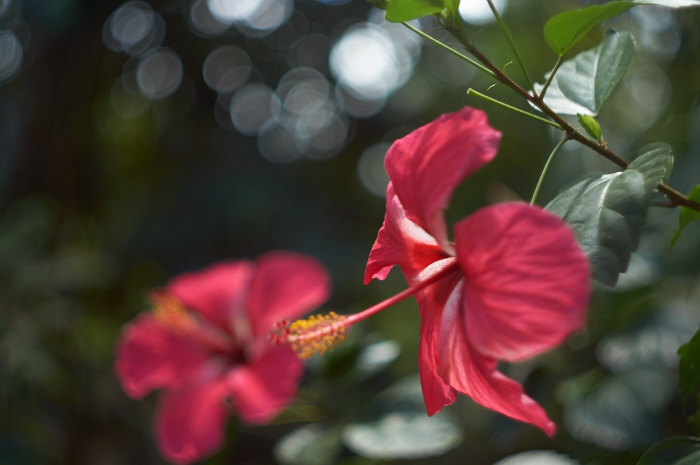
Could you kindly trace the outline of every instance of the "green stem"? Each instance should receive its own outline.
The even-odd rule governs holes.
[[[540,191],[543,181],[551,163],[555,155],[559,150],[567,141],[571,139],[571,136],[567,135],[556,145],[549,157],[544,167],[534,192],[531,200],[530,205],[534,204]]]
[[[552,81],[556,73],[563,62],[563,56],[560,56],[556,64],[549,77],[545,83],[541,93],[539,97],[539,99],[543,100],[546,92]]]
[[[493,0],[487,0],[490,7],[496,19],[510,44],[512,49],[521,68],[534,94],[535,92],[534,85],[525,67],[524,62],[521,57],[513,40],[506,26],[492,1]]]
[[[543,123],[550,125],[558,129],[562,129],[560,125],[554,122],[538,116],[532,114],[520,109],[512,106],[500,101],[487,96],[478,92],[471,88],[467,92],[468,95],[472,95],[517,113],[531,118]]]
[[[490,70],[484,66],[472,59],[453,49],[447,45],[443,43],[405,22],[402,22],[403,25],[420,36],[434,44],[442,48],[456,56],[472,65],[495,79],[496,75]]]

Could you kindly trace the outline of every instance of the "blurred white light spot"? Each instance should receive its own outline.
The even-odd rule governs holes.
[[[162,48],[157,51],[140,59],[137,68],[137,80],[140,88],[143,93],[153,99],[160,99],[166,97],[174,92],[179,86],[182,80],[183,74],[183,67],[179,56],[169,49]]]
[[[488,4],[487,0],[462,0],[459,6],[459,12],[461,17],[470,24],[478,26],[487,24],[496,21],[495,17]],[[507,7],[508,1],[506,0],[493,0],[494,6],[502,16]]]
[[[203,76],[205,81],[209,87],[218,92],[232,92],[245,83],[252,72],[251,61],[247,53],[242,49],[235,46],[225,45],[216,48],[208,55],[204,63],[203,70]]]
[[[275,30],[290,17],[294,7],[292,0],[264,0],[264,3],[256,14],[240,24],[266,33],[270,33]]]
[[[306,67],[301,67],[290,70],[282,77],[277,89],[277,94],[283,103],[280,123],[293,135],[293,139],[297,149],[309,158],[320,160],[332,158],[342,146],[347,135],[348,126],[345,116],[341,114],[332,96],[330,85],[327,80],[321,73],[314,69]]]
[[[20,69],[23,62],[23,50],[22,45],[15,35],[11,32],[7,31],[0,31],[0,81],[8,80],[14,76]]]
[[[403,84],[408,78],[413,67],[413,60],[406,48],[402,46],[398,47],[386,31],[370,23],[366,23],[362,26],[350,28],[334,46],[330,55],[330,68],[337,81],[342,85],[355,92],[359,97],[369,100],[385,99],[387,95]]]
[[[335,156],[343,146],[347,136],[348,130],[348,124],[343,115],[335,115],[323,128],[312,136],[307,138],[297,138],[297,146],[300,147],[306,157],[315,160],[327,160]]]
[[[248,20],[253,17],[265,0],[206,0],[210,11],[216,19],[224,23],[232,23],[236,21]]]
[[[212,15],[218,21],[229,25],[235,24],[238,29],[246,35],[256,37],[260,37],[271,33],[290,17],[294,9],[293,0],[207,0],[207,5]]]
[[[165,23],[162,17],[154,12],[147,3],[140,1],[132,1],[123,5],[112,13],[105,23],[103,31],[103,40],[106,46],[112,50],[119,52],[123,51],[132,55],[136,55],[160,45],[165,35]]]
[[[253,135],[257,134],[266,122],[277,117],[280,111],[280,102],[278,98],[270,88],[263,84],[250,84],[241,88],[234,94],[230,104],[230,109],[231,119],[235,128],[241,133],[247,135]]]
[[[193,30],[196,34],[206,36],[215,36],[221,34],[229,28],[230,24],[225,22],[221,22],[214,17],[207,5],[207,0],[197,0],[192,6],[190,13],[190,23]]]
[[[357,168],[359,178],[363,186],[371,193],[379,197],[384,197],[386,194],[386,190],[389,180],[384,164],[384,159],[391,144],[385,143],[378,143],[367,148],[362,154],[358,162]]]

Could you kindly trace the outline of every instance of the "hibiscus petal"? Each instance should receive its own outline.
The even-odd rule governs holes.
[[[255,268],[252,262],[245,260],[220,262],[201,271],[181,274],[171,280],[166,287],[167,291],[177,297],[187,308],[200,314],[211,323],[228,332],[233,330],[235,313],[242,311],[247,293]]]
[[[456,246],[459,263],[466,277],[463,305],[466,323],[467,339],[481,354],[501,360],[514,361],[523,359],[558,345],[572,332],[583,327],[589,292],[589,270],[587,260],[577,244],[573,233],[569,227],[553,214],[522,203],[509,203],[483,208],[455,226]]]
[[[155,388],[178,389],[182,383],[201,368],[209,355],[209,351],[199,344],[189,338],[172,332],[156,322],[150,314],[142,313],[132,322],[125,326],[120,337],[115,346],[116,358],[114,365],[114,372],[128,396],[135,399],[140,399]]]
[[[499,145],[500,133],[489,126],[484,112],[469,108],[465,108],[456,112],[442,115],[432,122],[416,130],[393,144],[387,154],[385,161],[386,168],[397,195],[406,211],[406,216],[435,238],[440,245],[447,251],[451,250],[448,244],[443,214],[448,205],[454,190],[462,180],[494,158]]]
[[[366,285],[374,278],[383,280],[394,265],[400,265],[409,285],[420,272],[435,262],[448,256],[439,245],[436,240],[415,223],[407,218],[402,205],[395,193],[391,182],[387,189],[387,208],[384,223],[379,232],[370,254],[366,268],[364,281]]]
[[[163,456],[177,464],[188,464],[211,455],[221,447],[224,441],[225,423],[229,415],[224,400],[229,395],[224,380],[220,377],[212,381],[190,385],[178,391],[163,393],[158,405],[154,421],[154,430],[158,446]]]
[[[241,420],[247,424],[261,424],[269,422],[276,417],[279,412],[289,404],[297,390],[303,370],[303,365],[287,344],[281,346],[273,346],[257,360],[248,364],[236,367],[227,377],[227,382],[233,396],[233,404]]]
[[[438,338],[438,373],[447,384],[472,398],[475,402],[512,418],[538,426],[551,436],[556,432],[556,425],[549,420],[544,410],[532,399],[525,395],[521,385],[496,370],[496,360],[478,354],[466,337],[461,303],[464,281],[461,281],[445,306]]]
[[[274,251],[261,256],[257,261],[257,269],[249,291],[247,303],[248,311],[254,334],[258,336],[267,334],[278,320],[286,318],[294,318],[304,314],[324,303],[329,297],[331,289],[331,280],[323,266],[316,260],[309,256],[287,251]]]
[[[420,333],[419,360],[419,371],[423,395],[427,413],[431,416],[440,411],[444,406],[452,404],[456,400],[457,393],[450,385],[446,384],[438,374],[438,357],[437,348],[439,337],[439,333],[442,316],[442,310],[450,299],[451,295],[456,292],[458,282],[462,278],[458,272],[422,290],[415,295],[420,307],[421,322]],[[441,268],[454,263],[454,257],[434,264]]]

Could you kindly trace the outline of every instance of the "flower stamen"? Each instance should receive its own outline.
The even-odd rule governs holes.
[[[346,334],[349,328],[345,316],[331,312],[326,315],[313,315],[304,320],[297,320],[290,324],[289,321],[283,320],[277,323],[275,330],[269,337],[274,344],[288,343],[300,359],[308,359],[315,353],[321,355],[330,350],[345,340]]]
[[[178,298],[165,292],[153,292],[150,297],[153,306],[152,311],[153,318],[161,325],[176,333],[184,333],[195,324],[194,318]]]

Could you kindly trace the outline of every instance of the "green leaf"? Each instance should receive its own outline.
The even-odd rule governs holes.
[[[528,464],[555,465],[579,465],[578,461],[574,460],[569,457],[550,450],[536,450],[523,452],[507,457],[493,464],[494,465],[524,465]]]
[[[601,141],[602,137],[601,133],[601,129],[597,121],[592,117],[588,115],[584,115],[580,114],[577,114],[579,122],[585,131],[592,137],[598,141]]]
[[[693,392],[697,389],[700,384],[700,330],[697,331],[690,341],[680,347],[677,352],[680,357],[679,368],[679,382],[682,392],[683,401],[686,402]]]
[[[594,279],[607,286],[614,287],[620,273],[626,271],[632,251],[636,250],[651,196],[657,185],[664,177],[672,162],[671,147],[662,143],[654,143],[644,147],[637,152],[626,170],[618,173],[590,177],[563,192],[550,202],[545,208],[561,217],[574,230],[579,244],[588,257]]]
[[[553,79],[545,97],[545,103],[554,111],[560,114],[580,114],[592,116],[596,116],[604,103],[625,74],[633,57],[635,45],[633,36],[627,32],[620,33],[609,29],[603,42],[597,47],[581,53],[563,63]],[[539,95],[544,85],[535,84],[535,89]]]
[[[351,450],[359,455],[379,460],[414,459],[430,457],[441,455],[456,447],[462,442],[463,434],[461,428],[451,421],[444,415],[427,416],[424,411],[417,412],[411,411],[390,412],[377,421],[366,423],[352,423],[346,426],[341,435],[344,444]]]
[[[586,8],[568,11],[557,15],[550,19],[545,25],[544,30],[545,39],[552,50],[560,56],[564,56],[571,47],[577,42],[592,28],[604,20],[614,16],[636,5],[632,2],[626,1],[613,1],[602,5],[594,5]]]
[[[696,465],[700,464],[700,439],[693,437],[682,437],[678,436],[664,439],[646,451],[637,463],[637,465]]]
[[[453,12],[457,12],[459,0],[388,0],[386,8],[386,20],[394,22],[403,22],[434,14],[439,13],[446,9]]]
[[[339,433],[336,428],[325,429],[318,424],[308,424],[292,431],[277,442],[274,448],[274,456],[281,465],[332,465],[341,448]]]
[[[658,415],[666,408],[673,397],[675,389],[669,372],[650,369],[638,369],[617,375],[609,376],[595,386],[589,393],[574,401],[565,404],[563,414],[565,420],[564,425],[575,439],[593,443],[601,447],[618,451],[631,448],[645,447],[660,438]]]
[[[687,207],[680,206],[679,227],[674,234],[669,245],[669,250],[671,249],[680,235],[689,224],[695,221],[700,221],[700,212]],[[696,202],[700,202],[700,185],[697,185],[691,192],[688,197]]]

